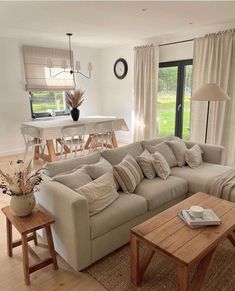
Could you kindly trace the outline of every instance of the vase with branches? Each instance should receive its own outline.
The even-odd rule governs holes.
[[[79,118],[80,112],[81,111],[77,108],[80,107],[84,100],[84,91],[80,89],[79,89],[74,92],[66,92],[66,101],[67,105],[71,108],[71,115],[74,121],[77,121]]]

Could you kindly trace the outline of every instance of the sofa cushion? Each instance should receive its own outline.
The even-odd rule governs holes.
[[[129,154],[136,158],[138,156],[143,152],[143,149],[140,142],[136,142],[119,148],[116,148],[102,151],[101,154],[101,155],[113,165],[115,165],[121,162],[126,155]]]
[[[144,151],[141,155],[136,158],[136,160],[140,166],[143,172],[145,177],[148,179],[154,179],[156,176],[156,172],[153,166],[153,162],[152,164],[153,158],[151,154],[150,154],[148,150],[144,150]]]
[[[181,168],[177,167],[171,169],[172,173],[172,175],[183,178],[184,179],[188,181],[189,185],[189,192],[191,193],[204,192],[208,192],[209,183],[210,179],[231,169],[231,167],[214,164],[210,163],[206,163],[204,162],[198,167],[193,169],[188,166],[185,166]]]
[[[116,192],[116,187],[112,171],[110,171],[93,181],[77,189],[76,190],[77,193],[81,195],[88,200],[89,212],[90,215],[94,215],[100,212],[111,204],[117,199],[119,195],[117,191]]]
[[[197,168],[202,162],[202,154],[203,152],[199,145],[195,144],[192,148],[186,150],[185,154],[185,158],[186,162],[189,166],[189,167],[193,168]]]
[[[177,166],[177,161],[175,156],[170,146],[168,146],[166,142],[162,142],[154,146],[147,146],[146,148],[149,152],[153,154],[154,153],[157,151],[158,152],[164,157],[167,162],[169,166],[169,167],[173,167]]]
[[[185,153],[187,149],[186,145],[185,145],[184,141],[179,138],[176,138],[170,141],[166,141],[167,145],[171,148],[175,156],[179,167],[180,167],[184,166],[186,162],[185,159]]]
[[[169,141],[175,138],[172,134],[171,136],[161,137],[163,138],[157,138],[145,140],[141,141],[141,144],[144,149],[147,149],[148,146],[155,146],[160,143],[165,141]]]
[[[90,218],[91,236],[91,240],[102,235],[123,224],[147,212],[147,204],[146,200],[142,197],[134,194],[127,195],[119,191],[119,196],[117,200],[114,201],[111,205],[106,208],[101,212],[91,217]]]
[[[152,155],[153,157],[153,165],[156,172],[159,177],[165,180],[167,179],[171,172],[170,168],[167,162],[163,156],[158,152],[157,151]]]
[[[96,179],[105,174],[106,172],[111,171],[112,171],[112,166],[108,161],[101,157],[99,161],[98,162],[94,164],[86,165],[85,164],[84,169],[92,179]]]
[[[143,197],[147,200],[148,206],[148,210],[152,210],[163,205],[163,204],[167,203],[173,199],[187,194],[188,190],[188,185],[187,181],[181,178],[172,176],[169,176],[167,180],[164,180],[158,177],[152,180],[147,179],[143,179],[140,184],[139,184],[135,190],[135,193]]]
[[[86,164],[93,164],[98,162],[101,156],[102,155],[99,152],[93,153],[85,156],[80,156],[76,158],[72,159],[58,161],[50,163],[45,164],[43,168],[43,173],[49,177],[53,177],[59,174],[65,174],[70,172],[77,168],[81,165]]]
[[[126,155],[126,156],[118,165],[114,166],[113,171],[114,175],[120,186],[124,193],[133,193],[136,187],[139,183],[144,177],[142,171],[140,167],[134,158],[129,154]]]

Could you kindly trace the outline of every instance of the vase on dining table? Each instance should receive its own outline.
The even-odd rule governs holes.
[[[72,108],[71,113],[72,118],[74,121],[78,121],[80,114],[80,110],[77,108]]]

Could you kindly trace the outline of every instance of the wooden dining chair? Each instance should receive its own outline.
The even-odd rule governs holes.
[[[113,127],[113,122],[111,121],[109,122],[100,122],[95,125],[93,131],[92,139],[91,143],[91,147],[94,151],[95,148],[96,150],[99,148],[103,149],[105,147],[107,150],[108,146],[112,146]]]
[[[40,136],[40,130],[36,128],[27,126],[23,127],[21,127],[21,134],[22,134],[24,138],[25,146],[26,146],[23,161],[27,160],[26,159],[27,155],[29,149],[32,148],[33,155],[32,158],[32,167],[34,166],[35,152],[35,148],[38,147],[41,149],[42,154],[43,154],[45,149],[45,145],[43,145],[42,140]]]
[[[61,142],[61,153],[60,157],[62,158],[64,148],[68,148],[70,152],[70,158],[73,158],[73,151],[75,151],[75,156],[77,156],[77,154],[78,148],[81,153],[82,154],[84,150],[85,136],[85,130],[86,130],[85,126],[81,125],[77,125],[79,126],[71,126],[63,127],[61,130],[62,137]]]

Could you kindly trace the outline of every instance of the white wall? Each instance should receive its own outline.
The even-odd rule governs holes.
[[[30,120],[31,116],[28,95],[25,89],[24,71],[22,55],[22,45],[25,44],[39,46],[56,47],[54,48],[62,47],[60,43],[46,43],[42,41],[19,40],[17,39],[0,38],[0,120],[0,155],[6,155],[24,151],[24,146],[23,139],[20,133],[20,126],[22,122]],[[79,59],[83,70],[86,71],[88,61],[92,61],[94,69],[91,81],[83,78],[84,77],[78,77],[77,85],[85,91],[85,100],[83,105],[81,108],[81,115],[94,115],[101,114],[100,91],[100,74],[99,51],[98,49],[88,48],[83,47],[78,49],[74,47],[74,53],[75,59]],[[64,43],[63,46],[68,44]]]

